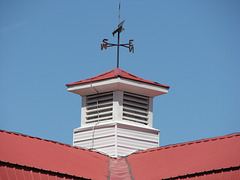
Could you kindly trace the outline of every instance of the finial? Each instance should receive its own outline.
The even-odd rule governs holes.
[[[124,44],[120,44],[120,33],[124,30],[123,25],[125,21],[124,19],[120,24],[120,2],[119,5],[119,14],[118,19],[119,21],[118,28],[112,32],[113,37],[117,32],[118,34],[118,43],[116,44],[106,42],[109,40],[107,39],[103,39],[103,44],[101,44],[101,50],[106,49],[107,49],[107,47],[117,46],[117,68],[119,68],[119,47],[121,46],[129,49],[129,53],[130,52],[134,53],[134,47],[132,43],[133,40],[129,40],[129,43]]]

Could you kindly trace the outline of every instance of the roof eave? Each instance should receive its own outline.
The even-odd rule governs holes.
[[[152,97],[168,93],[168,91],[169,87],[167,86],[156,85],[148,83],[130,79],[119,76],[117,77],[95,81],[85,83],[70,85],[67,86],[67,90],[74,93],[82,96],[92,94],[104,92],[109,91],[113,91],[118,90],[127,91]]]

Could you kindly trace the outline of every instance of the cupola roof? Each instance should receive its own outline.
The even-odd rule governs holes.
[[[168,93],[169,86],[164,85],[156,82],[144,79],[118,68],[111,70],[96,76],[83,80],[72,83],[70,83],[66,85],[68,90],[69,91],[77,94],[82,96],[87,95],[111,91],[125,91],[152,97]]]
[[[120,77],[132,80],[141,82],[150,84],[167,88],[169,88],[169,86],[165,85],[152,81],[144,79],[130,73],[123,70],[119,68],[115,68],[115,69],[108,71],[99,75],[95,76],[94,77],[79,81],[67,84],[66,86],[76,85],[81,84],[92,82],[104,80],[113,78]]]

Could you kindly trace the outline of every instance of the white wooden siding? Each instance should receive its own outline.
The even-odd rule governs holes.
[[[156,142],[151,142],[143,141],[136,139],[131,139],[127,137],[122,137],[118,136],[118,146],[124,147],[137,150],[141,150],[157,147],[158,143]]]
[[[136,149],[132,149],[124,147],[118,146],[118,156],[125,156],[130,154],[136,151]]]
[[[113,146],[114,148],[115,142],[115,132],[114,125],[110,125],[112,126],[91,126],[82,128],[78,128],[74,130],[74,146],[87,148],[91,148],[95,149],[102,148],[108,146]]]
[[[124,128],[122,127],[118,127],[118,135],[120,136],[132,138],[144,141],[158,142],[158,132],[146,131],[148,130],[137,128],[131,128],[131,126],[129,127]]]
[[[90,149],[94,149],[100,152],[105,153],[112,157],[125,156],[130,154],[138,150],[143,150],[151,148],[157,147],[159,142],[157,141],[159,140],[158,135],[159,131],[155,129],[151,128],[132,125],[117,122],[111,123],[100,124],[96,126],[82,127],[74,130],[74,146],[87,148]],[[93,128],[94,130],[94,137],[93,134]]]

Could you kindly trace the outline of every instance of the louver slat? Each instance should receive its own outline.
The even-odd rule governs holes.
[[[147,107],[149,106],[145,105],[131,101],[127,100],[125,100],[124,98],[123,103],[128,105],[131,106],[138,108],[147,110],[149,108]]]
[[[136,122],[147,125],[148,123],[148,122],[140,120],[136,120],[135,118],[127,117],[122,118],[125,120]]]
[[[87,96],[86,101],[86,123],[108,120],[112,119],[113,101],[113,92],[106,92],[108,93],[103,93],[91,95]]]
[[[98,97],[104,94],[105,96],[108,95],[112,95],[113,94],[112,90],[111,92],[107,92],[101,93],[90,95],[87,96],[88,98],[89,99]]]
[[[112,112],[107,111],[109,112],[96,113],[92,115],[87,116],[87,119],[94,119],[98,117],[104,117],[111,114]]]
[[[105,107],[99,107],[96,111],[96,108],[91,110],[89,110],[87,111],[87,115],[95,114],[99,112],[99,113],[109,111],[113,110],[112,109],[112,107],[107,106]]]
[[[148,116],[149,104],[148,97],[135,94],[126,92],[124,92],[123,101],[123,119],[125,120],[132,121],[147,125],[148,123]]]
[[[130,116],[133,116],[139,119],[146,120],[147,120],[147,117],[143,115],[140,115],[134,112],[128,112],[125,110],[124,109],[124,113]]]
[[[141,104],[146,104],[147,105],[148,104],[148,100],[146,99],[141,99],[137,97],[138,98],[130,96],[129,95],[125,95],[124,99],[136,102],[139,102]]]
[[[99,101],[105,101],[111,99],[112,99],[112,95],[104,95],[106,96],[99,97],[89,98],[88,101],[89,105],[91,103],[96,103],[97,99]]]
[[[87,110],[89,111],[98,109],[99,108],[109,107],[112,106],[112,101],[108,101],[110,102],[101,103],[97,105],[98,104],[95,105],[87,106]]]
[[[124,107],[124,111],[129,112],[133,112],[137,114],[141,114],[142,115],[147,116],[148,113],[146,111],[140,110],[136,108],[132,107],[128,107],[126,104]]]
[[[91,120],[87,120],[87,123],[91,123],[101,121],[110,120],[113,118],[111,117],[101,117],[103,118],[98,118]]]

